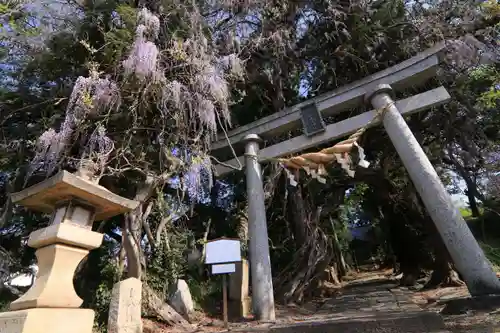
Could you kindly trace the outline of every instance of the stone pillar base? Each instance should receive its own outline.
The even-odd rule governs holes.
[[[94,318],[94,311],[89,309],[75,309],[53,308],[35,308],[23,310],[6,312],[0,313],[0,332],[4,333],[69,333],[92,333]]]
[[[252,307],[251,298],[247,297],[241,300],[229,300],[229,316],[234,319],[238,319],[245,318],[249,317],[252,313]]]

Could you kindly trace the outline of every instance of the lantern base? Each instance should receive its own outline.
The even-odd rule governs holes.
[[[78,308],[83,302],[74,289],[73,280],[74,273],[78,265],[87,255],[89,250],[60,244],[54,244],[40,248],[35,252],[37,257],[39,270],[33,285],[23,296],[11,303],[10,310],[14,311],[18,310],[34,308]]]
[[[94,317],[94,311],[89,309],[75,309],[53,308],[37,308],[0,313],[0,331],[7,333],[44,333],[48,332],[53,333],[92,333]]]

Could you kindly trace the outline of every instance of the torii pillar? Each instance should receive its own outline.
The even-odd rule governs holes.
[[[250,134],[245,137],[244,141],[246,145],[245,150],[246,179],[248,198],[249,247],[249,253],[252,288],[252,302],[254,314],[258,320],[271,321],[275,320],[275,314],[273,288],[270,257],[269,250],[269,244],[267,228],[265,200],[263,186],[261,166],[258,160],[259,145],[262,141],[258,135]]]
[[[382,121],[386,131],[401,159],[412,181],[447,248],[456,267],[463,277],[471,295],[478,296],[493,294],[500,294],[500,282],[458,209],[453,203],[451,197],[446,190],[434,168],[394,103],[392,98],[393,92],[389,85],[379,85],[371,92],[366,95],[366,100],[379,110],[385,108]]]

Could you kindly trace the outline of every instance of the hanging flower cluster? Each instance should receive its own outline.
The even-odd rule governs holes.
[[[190,199],[198,202],[201,197],[212,189],[213,185],[212,163],[209,157],[203,154],[197,154],[189,157],[189,165],[187,170],[183,176],[182,181]]]
[[[203,153],[208,147],[220,126],[230,126],[230,114],[231,90],[228,80],[244,78],[244,64],[235,53],[228,52],[223,54],[219,53],[220,47],[206,37],[206,20],[195,6],[182,14],[189,23],[181,38],[177,36],[166,43],[167,47],[163,50],[166,41],[158,39],[161,27],[159,17],[144,7],[138,14],[134,43],[122,64],[126,77],[133,77],[137,83],[143,86],[143,92],[150,93],[162,120],[175,121],[190,137],[188,152],[182,159],[187,168],[181,178],[186,191],[191,198],[200,198],[212,185],[212,167],[210,159]],[[158,136],[158,143],[164,144],[164,136],[161,132]],[[186,5],[180,1],[181,6]]]
[[[241,78],[243,66],[235,54],[219,59],[212,54],[206,38],[202,35],[194,35],[185,41],[174,41],[170,51],[174,59],[186,65],[190,72],[188,76],[189,80],[183,84],[176,80],[167,83],[162,92],[162,103],[165,107],[172,106],[181,111],[187,111],[191,119],[196,119],[210,134],[209,140],[217,131],[218,118],[226,124],[230,124],[229,102],[230,98],[229,84],[225,77],[226,73]]]
[[[154,40],[158,37],[160,26],[160,22],[158,17],[145,8],[143,8],[138,15],[138,25],[136,29],[136,36],[130,52],[126,60],[122,61],[126,76],[133,74],[143,83],[146,79],[150,79],[156,82],[160,81],[163,76],[159,66],[159,52]]]
[[[445,61],[450,65],[460,71],[464,71],[479,65],[486,64],[491,64],[500,61],[500,52],[479,41],[472,35],[468,34],[460,39],[450,40],[446,42]]]
[[[114,147],[113,141],[108,137],[106,135],[106,130],[104,126],[98,125],[92,134],[87,144],[83,158],[91,161],[96,164],[99,170],[104,170],[110,154],[113,151]]]
[[[118,87],[115,83],[107,78],[99,78],[99,74],[95,70],[91,70],[90,77],[79,77],[76,81],[66,109],[65,118],[58,132],[53,129],[49,129],[40,136],[37,143],[35,156],[31,163],[30,171],[28,177],[38,170],[44,170],[47,174],[51,174],[55,169],[63,154],[69,146],[75,130],[89,115],[94,115],[118,107],[121,99]]]
[[[242,78],[244,74],[244,69],[243,64],[241,60],[236,54],[232,53],[228,55],[220,58],[220,66],[225,69],[224,70],[228,72],[232,75],[237,78]]]
[[[76,122],[83,120],[90,114],[97,114],[119,106],[121,98],[119,90],[115,82],[112,81],[108,78],[99,78],[99,75],[96,70],[92,70],[89,77],[79,77],[76,81],[66,111],[66,116],[72,116]]]
[[[186,115],[193,121],[191,126],[201,125],[202,129],[206,129],[210,135],[205,137],[207,144],[216,133],[218,124],[222,122],[226,125],[230,125],[229,103],[231,95],[226,75],[239,79],[243,77],[244,65],[235,53],[219,57],[214,51],[216,47],[210,44],[204,34],[201,23],[201,15],[195,10],[189,13],[189,17],[191,29],[188,33],[189,37],[184,40],[180,39],[173,40],[168,51],[170,58],[160,59],[160,52],[155,42],[159,34],[160,24],[159,18],[144,7],[139,13],[135,39],[128,57],[122,63],[126,75],[134,75],[140,82],[159,84],[161,95],[159,102],[160,110],[165,117],[172,108],[177,114]],[[175,79],[170,81],[165,77],[165,73],[169,68],[169,63],[171,67],[181,68],[185,71],[184,80]],[[164,65],[159,65],[161,60]]]
[[[55,167],[60,154],[59,144],[60,140],[60,137],[56,131],[52,129],[49,129],[40,136],[37,143],[36,147],[35,156],[31,162],[30,171],[28,177],[34,172],[39,169],[46,168],[47,173],[51,173]]]

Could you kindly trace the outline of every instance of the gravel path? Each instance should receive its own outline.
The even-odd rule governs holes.
[[[277,320],[271,324],[248,320],[230,323],[231,332],[274,332],[278,333],[337,332],[347,333],[352,332],[426,332],[479,333],[500,332],[500,297],[493,300],[476,300],[471,303],[468,299],[469,295],[466,288],[444,288],[426,291],[418,291],[418,287],[411,289],[399,286],[397,281],[390,276],[390,271],[363,272],[351,277],[341,288],[335,287],[327,293],[333,296],[318,298],[301,305],[277,306]],[[220,319],[212,318],[200,314],[200,319],[192,332],[223,332],[223,324]],[[148,322],[145,326],[144,333],[174,333],[174,330]]]

